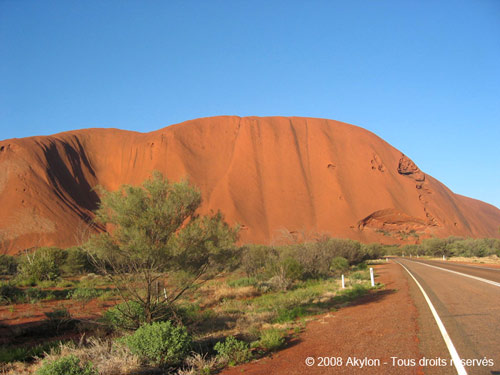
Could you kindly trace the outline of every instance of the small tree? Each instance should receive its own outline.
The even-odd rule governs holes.
[[[143,308],[147,324],[162,319],[168,314],[176,300],[187,290],[212,272],[220,270],[232,256],[238,229],[229,227],[219,212],[206,217],[195,213],[201,203],[201,193],[185,181],[171,184],[158,172],[154,172],[152,178],[145,181],[141,187],[124,185],[114,192],[103,192],[101,204],[96,213],[97,222],[106,226],[109,230],[93,237],[86,246],[96,267],[104,274],[110,278],[124,300],[137,302]],[[128,311],[126,302],[121,312],[128,317],[134,320],[133,311]],[[165,289],[163,283],[167,275],[169,287]],[[173,286],[173,280],[177,281]]]

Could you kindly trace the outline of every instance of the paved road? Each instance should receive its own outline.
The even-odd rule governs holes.
[[[425,290],[437,311],[460,357],[464,360],[488,360],[488,366],[478,365],[477,361],[474,366],[465,366],[468,374],[500,374],[500,286],[491,284],[441,269],[435,267],[440,267],[496,282],[500,282],[500,270],[479,268],[474,266],[460,265],[443,262],[410,260],[406,258],[400,258],[396,260],[404,265],[415,277]],[[430,331],[430,325],[437,331],[437,326],[433,321],[422,298],[415,298],[415,302],[418,308],[426,318],[420,322],[424,333]],[[444,352],[442,345],[431,342],[422,342],[425,353],[433,352],[434,357],[445,357],[449,360],[449,354]],[[451,369],[429,368],[428,373],[449,373]],[[433,335],[432,340],[439,340],[439,335],[432,333],[424,337],[423,341]],[[437,349],[433,350],[434,345]]]

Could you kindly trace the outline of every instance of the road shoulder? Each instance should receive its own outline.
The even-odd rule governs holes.
[[[227,369],[221,373],[227,375],[244,374],[324,374],[328,373],[345,374],[369,373],[376,374],[423,374],[423,370],[418,364],[419,359],[423,356],[420,350],[418,334],[418,314],[410,292],[409,282],[402,268],[393,262],[376,266],[377,282],[385,284],[385,290],[377,291],[353,304],[331,313],[320,316],[315,320],[309,323],[297,342],[272,356],[247,364]],[[329,357],[342,358],[342,365],[334,368],[330,366],[318,366],[321,357]],[[312,357],[316,363],[312,366],[306,366],[305,362],[307,357]],[[393,357],[399,358],[394,366]],[[367,370],[370,359],[373,365]],[[412,364],[409,360],[414,360],[416,364]]]

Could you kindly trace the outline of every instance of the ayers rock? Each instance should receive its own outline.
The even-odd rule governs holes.
[[[434,236],[442,237],[453,235],[480,237],[497,237],[500,224],[500,210],[491,205],[455,194],[438,181],[420,170],[408,157],[372,133],[359,127],[331,120],[291,117],[244,117],[226,116],[193,120],[148,133],[142,133],[110,129],[89,129],[66,132],[54,135],[0,141],[0,234],[11,241],[11,252],[28,247],[46,245],[68,246],[77,243],[80,230],[98,205],[99,197],[93,189],[98,184],[111,191],[122,184],[140,184],[156,169],[173,181],[186,177],[202,191],[203,201],[202,212],[221,210],[229,222],[241,224],[241,241],[246,242],[268,243],[280,236],[280,231],[326,233],[333,236],[356,239],[365,242],[399,243]]]

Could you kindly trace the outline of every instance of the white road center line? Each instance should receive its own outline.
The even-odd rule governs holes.
[[[423,295],[432,313],[447,347],[452,359],[458,375],[468,375],[457,352],[438,314],[428,296],[420,284],[413,275],[404,265],[397,261],[395,261],[399,264],[404,268],[413,279],[419,288]]]
[[[456,274],[474,279],[480,281],[499,287],[500,287],[500,283],[496,282],[486,279],[480,277],[474,276],[459,272],[428,264],[425,263],[412,261],[412,262],[426,266],[434,268]]]

